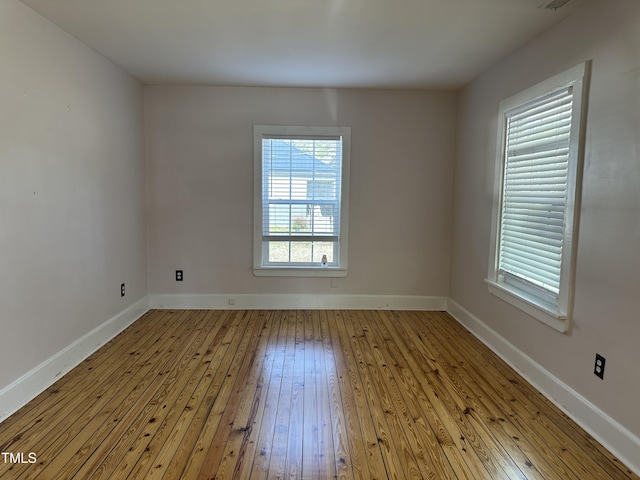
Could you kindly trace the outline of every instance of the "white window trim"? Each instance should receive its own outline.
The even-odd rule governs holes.
[[[257,276],[317,277],[345,277],[348,272],[348,233],[350,149],[350,139],[351,131],[350,127],[330,126],[291,126],[269,125],[254,125],[254,230],[253,253],[253,273]],[[262,201],[262,139],[266,135],[314,137],[315,136],[342,136],[341,202],[340,217],[339,257],[337,266],[265,266],[262,261],[263,257],[262,222],[263,218]]]
[[[586,101],[590,68],[590,62],[585,62],[540,83],[505,100],[500,103],[494,193],[488,278],[485,280],[491,293],[562,333],[569,331],[572,312],[573,294],[573,281],[575,274],[575,268],[581,180],[583,159],[586,116]],[[561,270],[560,289],[557,306],[508,283],[498,273],[500,227],[504,166],[506,113],[529,102],[566,87],[573,87],[573,113],[568,164],[567,198]]]

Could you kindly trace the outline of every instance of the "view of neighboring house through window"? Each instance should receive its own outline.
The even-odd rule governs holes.
[[[321,271],[331,272],[331,276],[341,276],[346,274],[346,218],[348,198],[345,187],[345,172],[348,179],[348,165],[349,129],[338,127],[301,127],[255,126],[256,184],[255,200],[254,270],[257,275],[316,275]]]

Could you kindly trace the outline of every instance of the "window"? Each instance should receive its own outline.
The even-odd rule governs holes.
[[[500,105],[497,172],[499,190],[496,194],[491,258],[487,282],[492,293],[560,331],[567,331],[571,312],[573,265],[577,228],[580,175],[583,144],[583,106],[586,96],[584,85],[588,64],[582,64],[503,101]]]
[[[348,179],[349,175],[350,127],[294,127],[255,125],[254,130],[255,184],[254,195],[254,273],[260,276],[269,275],[292,276],[323,276],[338,277],[347,275]]]

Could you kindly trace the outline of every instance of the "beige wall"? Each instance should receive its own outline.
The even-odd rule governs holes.
[[[638,250],[640,243],[640,3],[636,0],[601,0],[589,4],[555,28],[549,31],[485,73],[462,91],[459,98],[458,151],[455,168],[454,209],[450,297],[479,318],[508,341],[637,435],[640,431],[638,366],[640,362],[640,254]],[[569,335],[560,334],[489,294],[483,280],[487,276],[494,170],[498,101],[587,59],[593,59],[578,249],[573,328]],[[595,352],[605,355],[607,363],[604,381],[592,374]]]
[[[147,294],[144,218],[142,116],[142,86],[115,66],[15,0],[3,0],[0,4],[0,217],[0,389],[41,363]],[[126,282],[127,294],[122,300],[119,291],[121,282]]]
[[[211,293],[215,294],[308,293],[447,296],[448,285],[452,159],[454,150],[455,94],[451,92],[257,88],[235,87],[146,87],[145,108],[150,293]],[[339,280],[339,288],[330,288],[330,279],[255,277],[252,272],[253,191],[253,124],[340,125],[352,127],[349,245],[349,274]],[[174,270],[184,269],[185,282],[174,282]]]

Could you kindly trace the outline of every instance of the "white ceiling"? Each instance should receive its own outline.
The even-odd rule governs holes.
[[[426,88],[459,88],[491,65],[568,15],[588,0],[574,0],[556,11],[541,8],[552,0],[127,0],[21,0],[26,4],[145,83],[152,84],[195,84],[280,86]]]

